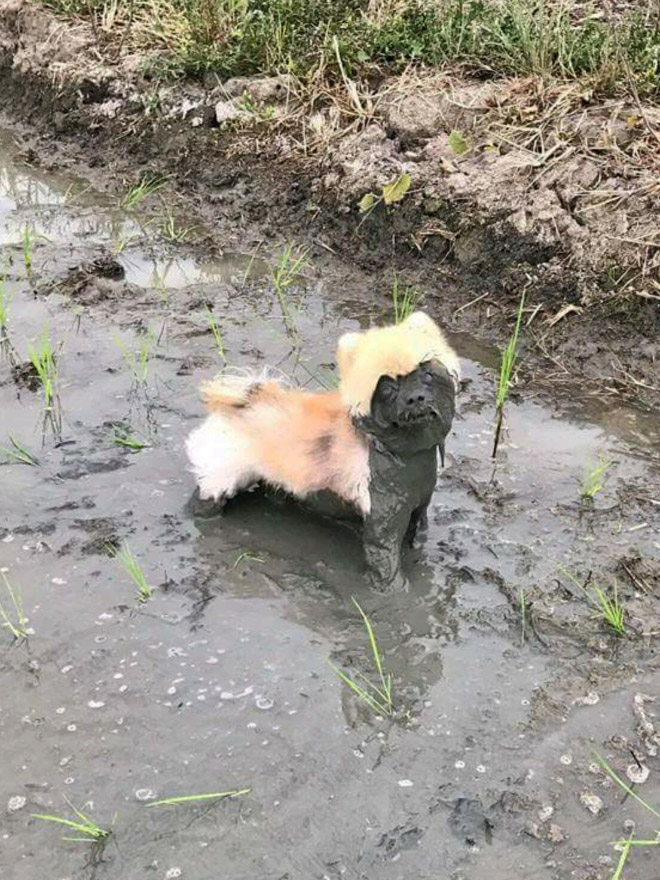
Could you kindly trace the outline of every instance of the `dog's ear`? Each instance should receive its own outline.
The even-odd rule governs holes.
[[[431,329],[436,330],[436,326],[431,318],[422,311],[414,311],[401,323],[409,329],[418,330],[426,330]]]
[[[337,358],[338,370],[340,378],[346,375],[354,361],[361,340],[362,334],[358,332],[349,332],[340,337],[337,348]]]

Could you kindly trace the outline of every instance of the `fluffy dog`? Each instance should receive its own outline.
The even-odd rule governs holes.
[[[454,400],[459,378],[459,361],[436,324],[423,312],[415,312],[398,325],[345,334],[338,342],[339,391],[315,393],[287,389],[273,379],[222,375],[202,386],[201,393],[210,415],[187,439],[187,451],[197,479],[200,498],[223,502],[259,481],[304,500],[326,492],[352,506],[363,519],[365,552],[371,578],[381,586],[399,586],[404,583],[400,569],[401,549],[405,537],[411,542],[425,515],[436,481],[438,449],[444,461],[444,444],[454,416]]]

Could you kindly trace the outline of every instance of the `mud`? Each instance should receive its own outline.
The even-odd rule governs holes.
[[[159,239],[149,214],[123,211],[84,180],[27,166],[9,133],[2,134],[0,225],[11,305],[0,375],[1,446],[16,438],[38,458],[38,467],[9,463],[0,468],[0,566],[24,600],[31,635],[19,644],[2,628],[0,732],[2,747],[0,867],[7,880],[157,877],[317,878],[610,878],[617,857],[610,844],[628,833],[628,819],[648,838],[654,827],[651,818],[598,769],[593,752],[603,754],[622,776],[636,760],[651,771],[638,793],[658,805],[659,592],[660,422],[657,415],[575,392],[568,403],[530,385],[510,401],[499,461],[491,463],[495,348],[465,333],[453,334],[466,378],[422,543],[405,555],[409,591],[383,596],[361,582],[361,544],[355,528],[306,513],[287,500],[250,494],[235,502],[220,521],[193,520],[187,504],[194,487],[183,452],[183,439],[202,416],[195,387],[222,364],[207,321],[209,305],[218,319],[228,363],[275,366],[309,388],[330,383],[338,334],[389,316],[376,280],[317,247],[301,281],[280,301],[269,278],[279,252],[265,242],[253,258],[258,231],[248,223],[234,230],[221,257]],[[367,670],[368,642],[351,597],[356,597],[373,622],[386,667],[394,676],[395,721],[376,719],[341,684],[329,664]],[[17,381],[13,367],[26,363],[28,345],[47,329],[58,355],[61,434],[44,422],[40,393]],[[113,832],[103,851],[62,841],[59,828],[31,818],[32,813],[71,815],[66,799]],[[597,616],[579,583],[617,584],[627,612],[625,637],[617,638]],[[145,604],[107,551],[127,539],[155,592]],[[152,798],[249,788],[249,795],[212,805],[146,808]],[[612,460],[604,489],[589,506],[578,499],[584,468],[600,454]],[[633,853],[635,878],[657,880],[657,856],[648,848]],[[21,241],[26,222],[35,233],[31,273],[26,272]],[[141,438],[140,452],[114,445],[116,428]],[[147,351],[147,374],[139,372],[140,352]]]

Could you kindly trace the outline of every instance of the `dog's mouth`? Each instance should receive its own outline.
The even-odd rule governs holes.
[[[400,415],[397,420],[392,422],[393,427],[398,428],[418,425],[434,421],[440,417],[440,413],[434,407],[426,407],[418,409],[410,409]]]

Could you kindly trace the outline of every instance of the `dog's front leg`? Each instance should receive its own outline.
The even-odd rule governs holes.
[[[407,506],[392,509],[391,505],[376,506],[366,518],[364,525],[364,541],[365,555],[368,568],[368,578],[371,584],[378,589],[405,589],[408,584],[401,571],[401,551],[404,537],[410,523],[410,510]]]
[[[415,545],[415,539],[420,529],[426,529],[428,520],[428,507],[430,503],[431,495],[421,505],[413,510],[405,536],[405,543],[412,549]]]

